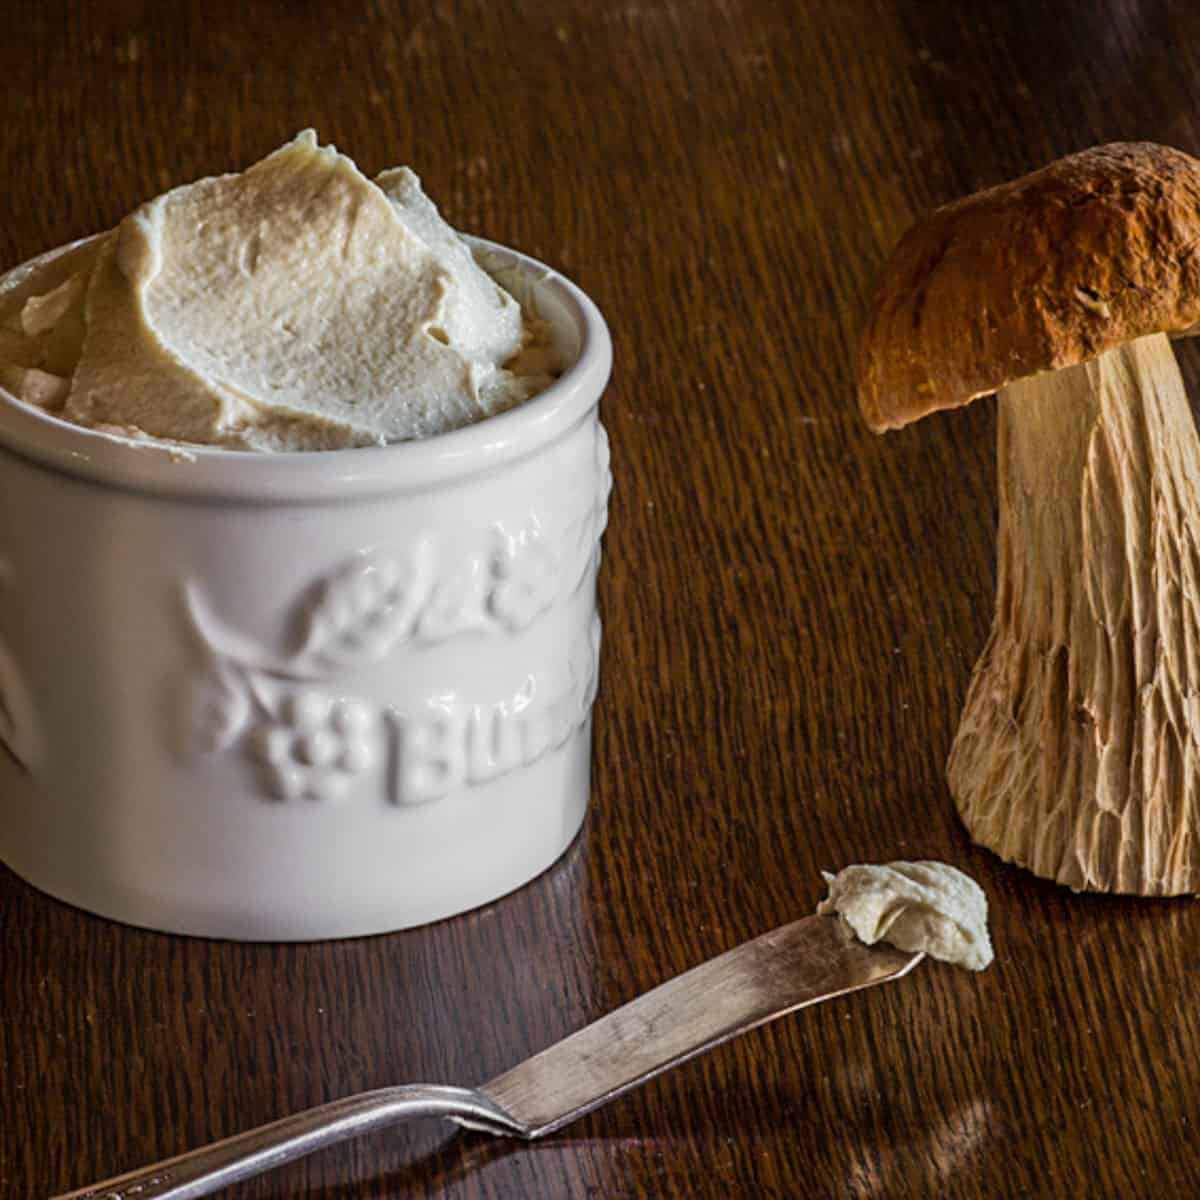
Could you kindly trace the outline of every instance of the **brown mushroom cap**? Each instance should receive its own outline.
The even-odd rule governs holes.
[[[1200,161],[1176,149],[1149,143],[1112,143],[1067,156],[1038,171],[938,209],[908,231],[885,264],[860,347],[857,395],[863,416],[875,432],[899,428],[937,410],[961,406],[1021,378],[1086,361],[1123,342],[1153,333],[1179,331],[1200,321]]]

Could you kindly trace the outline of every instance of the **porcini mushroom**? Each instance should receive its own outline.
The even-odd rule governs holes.
[[[1074,154],[1035,173],[935,211],[906,234],[885,266],[861,344],[858,401],[868,424],[878,433],[998,391],[998,598],[991,633],[976,666],[947,765],[947,781],[972,839],[1041,876],[1074,888],[1160,896],[1200,891],[1200,442],[1168,337],[1200,321],[1200,160],[1153,144],[1112,144]]]

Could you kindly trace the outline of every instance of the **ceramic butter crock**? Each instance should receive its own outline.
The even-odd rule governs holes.
[[[181,451],[76,428],[8,398],[0,403],[0,741],[0,859],[33,885],[83,909],[137,925],[186,934],[257,940],[318,939],[401,929],[470,909],[524,884],[558,858],[581,826],[589,793],[590,723],[601,639],[594,590],[610,480],[607,440],[596,409],[612,363],[609,335],[595,306],[571,283],[528,258],[489,246],[526,283],[539,314],[552,322],[570,367],[551,388],[513,411],[426,441],[361,450],[270,455],[206,448]]]

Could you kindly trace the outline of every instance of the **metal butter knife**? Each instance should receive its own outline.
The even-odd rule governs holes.
[[[204,1196],[334,1144],[412,1117],[441,1116],[474,1130],[529,1139],[542,1137],[661,1073],[740,1034],[797,1009],[903,976],[925,956],[859,942],[836,917],[812,916],[764,934],[666,982],[478,1088],[406,1085],[371,1091],[323,1105],[162,1162],[59,1197],[53,1200],[176,1200]]]

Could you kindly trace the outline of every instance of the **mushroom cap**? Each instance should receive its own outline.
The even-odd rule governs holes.
[[[1035,172],[937,209],[907,232],[883,267],[860,347],[858,365],[858,400],[863,416],[875,432],[899,428],[933,412],[961,406],[1019,379],[1086,361],[1123,342],[1154,333],[1180,331],[1200,321],[1200,160],[1176,149],[1150,143],[1112,143],[1067,156]]]

